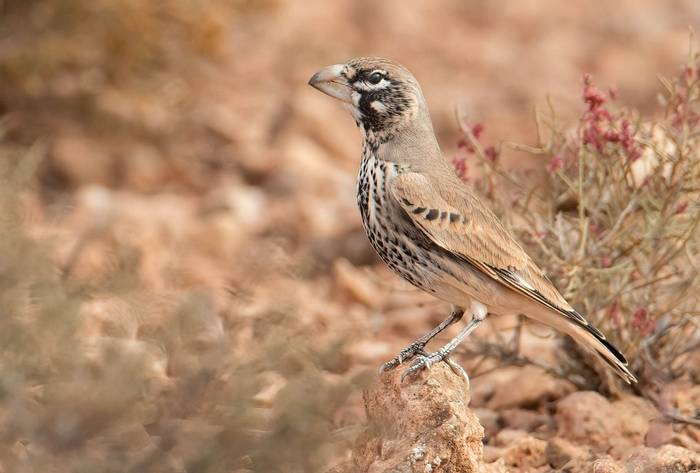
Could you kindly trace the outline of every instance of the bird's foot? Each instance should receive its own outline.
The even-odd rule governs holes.
[[[446,359],[447,355],[442,349],[437,351],[429,354],[423,355],[419,355],[415,361],[411,365],[411,366],[404,371],[401,376],[401,381],[403,381],[406,377],[414,374],[423,369],[429,369],[435,363]]]
[[[470,380],[468,375],[465,369],[457,363],[446,357],[444,360],[455,374],[464,378],[468,391],[470,388]]]
[[[425,343],[419,341],[415,341],[400,352],[396,357],[382,365],[379,369],[379,373],[390,371],[407,361],[413,358],[417,355],[426,355],[425,350],[424,352]]]
[[[470,384],[468,376],[466,372],[460,365],[448,358],[449,352],[443,349],[434,352],[429,354],[422,354],[401,374],[401,381],[403,382],[405,378],[414,374],[423,369],[430,369],[433,364],[442,361],[446,362],[453,372],[458,375],[463,377],[468,385]]]

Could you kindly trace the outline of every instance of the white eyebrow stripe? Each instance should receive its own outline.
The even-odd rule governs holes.
[[[371,84],[364,80],[359,81],[355,82],[355,87],[356,87],[362,90],[369,91],[382,89],[387,87],[391,83],[387,79],[383,78],[378,84]]]

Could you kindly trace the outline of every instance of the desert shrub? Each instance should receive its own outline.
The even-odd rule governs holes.
[[[354,377],[335,378],[324,369],[337,358],[341,343],[313,338],[295,316],[295,305],[279,297],[277,310],[254,317],[238,314],[240,302],[234,295],[223,307],[215,305],[211,287],[156,291],[141,280],[139,250],[117,242],[107,222],[92,238],[96,244],[119,244],[101,249],[107,256],[98,277],[78,277],[66,264],[57,264],[54,236],[37,233],[36,169],[44,154],[40,145],[31,149],[11,148],[0,141],[0,360],[0,463],[6,471],[79,472],[137,472],[160,471],[215,472],[248,471],[283,472],[317,471],[339,452],[333,414],[358,387]]]
[[[606,94],[596,87],[590,75],[584,78],[583,97],[585,108],[576,127],[562,129],[551,106],[548,113],[537,113],[538,136],[536,146],[512,145],[516,150],[536,157],[542,168],[536,179],[531,173],[509,171],[500,164],[498,147],[485,147],[480,140],[482,125],[463,125],[464,137],[460,143],[461,154],[454,159],[456,169],[464,179],[470,180],[486,196],[567,299],[627,354],[635,371],[649,376],[678,377],[688,370],[687,357],[700,347],[698,271],[700,267],[700,204],[700,86],[698,54],[692,53],[680,74],[672,80],[661,78],[660,115],[647,117],[618,104],[615,91]],[[558,373],[590,386],[580,375],[586,364],[578,350],[566,350],[570,365]],[[480,167],[478,177],[470,175],[470,165]],[[510,352],[504,356],[523,362]]]

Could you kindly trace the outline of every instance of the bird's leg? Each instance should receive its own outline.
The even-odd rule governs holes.
[[[487,314],[484,306],[480,304],[473,308],[473,313],[472,318],[468,324],[452,339],[445,345],[437,351],[426,355],[421,354],[417,358],[403,373],[401,377],[402,381],[408,376],[424,368],[429,368],[432,364],[445,360],[456,373],[463,375],[469,384],[469,379],[464,369],[447,358],[450,354],[485,318]]]
[[[427,343],[448,327],[461,319],[464,313],[464,309],[457,307],[453,307],[447,318],[437,326],[402,350],[397,356],[388,362],[384,363],[380,368],[380,373],[392,370],[404,362],[412,358],[418,354],[424,354],[423,349]]]

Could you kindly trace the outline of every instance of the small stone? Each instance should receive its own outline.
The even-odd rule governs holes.
[[[382,304],[384,299],[381,297],[380,292],[374,281],[371,280],[367,272],[357,268],[345,259],[340,258],[334,263],[334,272],[336,280],[339,286],[346,290],[351,297],[357,301],[371,308],[379,308]]]
[[[556,420],[558,427],[558,436],[574,443],[584,443],[590,445],[598,452],[606,452],[617,458],[621,456],[631,448],[642,444],[649,429],[650,421],[659,415],[649,401],[633,396],[628,396],[611,403],[605,398],[596,392],[576,392],[559,401],[557,405]]]
[[[502,428],[500,415],[496,412],[490,409],[484,408],[474,408],[474,411],[478,418],[485,431],[486,438],[493,437]]]
[[[440,386],[440,384],[436,379],[430,378],[426,381],[426,385],[437,388],[441,387]]]
[[[530,432],[534,431],[539,427],[550,422],[549,416],[541,414],[535,411],[518,408],[506,409],[501,412],[501,416],[504,426],[508,428],[523,430]]]
[[[499,458],[499,459],[491,463],[487,463],[483,464],[481,468],[480,473],[509,473],[508,469],[503,458]]]
[[[274,400],[281,389],[286,386],[287,382],[284,377],[275,372],[268,372],[261,375],[261,379],[266,381],[266,386],[252,397],[252,401],[259,407],[272,407],[274,404]]]
[[[503,429],[495,436],[493,444],[496,446],[503,446],[507,447],[515,443],[524,438],[528,437],[528,432],[522,430],[510,429]]]
[[[547,459],[545,454],[546,442],[536,438],[528,436],[521,438],[512,444],[506,447],[504,457],[505,464],[509,467],[524,469],[528,469],[540,467],[546,465]]]
[[[586,457],[587,453],[582,449],[559,437],[555,437],[550,439],[545,449],[545,454],[548,464],[554,468],[560,469],[572,460]]]
[[[646,447],[639,447],[628,457],[625,463],[626,470],[630,473],[686,473],[697,472],[700,468],[700,453],[691,451],[681,447],[673,445],[668,445],[658,449],[654,449]]]
[[[573,387],[570,383],[557,379],[535,367],[524,367],[514,371],[495,386],[493,395],[488,402],[488,407],[496,410],[500,410],[505,408],[526,407],[534,406],[548,400],[558,399],[572,391]],[[512,388],[517,385],[517,389]]]

